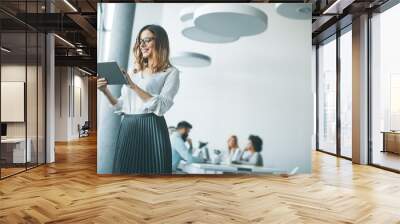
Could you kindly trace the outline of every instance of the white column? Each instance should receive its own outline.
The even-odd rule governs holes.
[[[46,94],[46,116],[47,114],[46,121],[46,151],[46,163],[51,163],[55,161],[55,150],[54,146],[55,126],[55,57],[54,50],[55,46],[54,41],[54,34],[47,34],[46,39],[46,59],[47,63],[46,68],[46,87],[47,85]]]
[[[116,4],[115,9],[114,17],[109,19],[113,19],[111,35],[108,44],[107,41],[103,41],[103,46],[98,47],[98,53],[103,56],[105,47],[107,44],[111,46],[108,52],[103,58],[107,58],[106,61],[116,61],[123,69],[127,70],[129,63],[129,57],[132,50],[131,42],[132,40],[132,35],[133,21],[135,14],[135,4]],[[112,169],[115,149],[114,148],[120,122],[121,118],[120,116],[115,114],[104,94],[98,92],[97,98],[98,124],[97,141],[98,145],[97,152],[97,157],[98,161],[97,172],[101,174],[111,173]],[[121,92],[121,85],[111,85],[109,88],[114,97],[119,97]],[[123,20],[117,18],[119,18],[126,18]],[[98,15],[98,19],[102,18]]]
[[[46,35],[46,97],[46,159],[45,163],[50,163],[55,162],[55,147],[54,143],[55,129],[55,45],[54,34],[50,33]],[[50,1],[46,1],[47,12],[54,12],[54,7]]]

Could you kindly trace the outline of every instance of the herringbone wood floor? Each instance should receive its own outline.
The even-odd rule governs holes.
[[[0,181],[0,223],[179,223],[356,223],[400,223],[400,175],[368,166],[353,165],[348,161],[317,152],[313,153],[313,173],[309,175],[298,175],[287,178],[275,176],[235,176],[213,177],[198,176],[184,177],[139,177],[117,176],[100,176],[96,174],[96,139],[92,137],[67,144],[57,144],[56,153],[57,163],[40,167],[7,179]]]

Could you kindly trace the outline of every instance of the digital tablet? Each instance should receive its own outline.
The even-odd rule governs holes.
[[[106,79],[109,85],[118,85],[127,84],[127,82],[120,68],[117,63],[118,62],[100,62],[102,63],[97,63],[97,70],[98,76]]]

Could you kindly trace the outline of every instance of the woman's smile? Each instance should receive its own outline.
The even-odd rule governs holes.
[[[150,49],[148,48],[141,48],[142,53],[144,54],[148,53]]]

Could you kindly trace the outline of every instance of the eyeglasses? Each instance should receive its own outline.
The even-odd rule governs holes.
[[[147,38],[140,39],[139,43],[140,43],[141,46],[143,43],[147,45],[149,43],[156,38],[154,37],[145,37]]]

